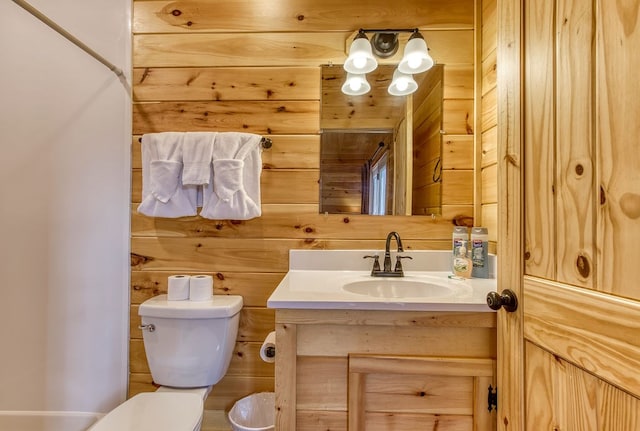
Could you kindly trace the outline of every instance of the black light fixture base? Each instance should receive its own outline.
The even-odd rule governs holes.
[[[393,56],[398,50],[399,44],[397,31],[392,33],[375,33],[371,39],[372,50],[375,55],[381,58],[387,58]]]

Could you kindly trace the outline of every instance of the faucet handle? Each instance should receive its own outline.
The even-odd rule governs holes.
[[[367,255],[363,256],[363,259],[371,258],[374,259],[373,267],[372,269],[372,273],[378,271],[380,271],[379,256],[377,255]]]
[[[401,262],[402,259],[412,259],[412,257],[410,256],[405,256],[397,255],[396,258],[396,263],[395,267],[394,272],[403,272],[403,268]]]

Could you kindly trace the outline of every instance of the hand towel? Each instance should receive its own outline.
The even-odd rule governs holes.
[[[262,168],[260,136],[255,134],[232,132],[224,132],[217,135],[214,143],[212,159],[212,176],[210,184],[205,188],[203,195],[203,204],[200,215],[206,218],[220,220],[246,220],[261,216],[260,177]]]
[[[182,183],[185,185],[207,185],[210,179],[211,165],[214,139],[217,133],[213,132],[187,132],[184,137],[183,144],[183,162],[184,168],[182,174]]]
[[[137,209],[140,213],[148,216],[174,218],[185,216],[192,216],[197,214],[197,186],[183,186],[181,181],[182,171],[182,144],[184,133],[170,132],[143,135],[141,147],[142,153],[142,171],[143,175],[142,188],[142,201]]]

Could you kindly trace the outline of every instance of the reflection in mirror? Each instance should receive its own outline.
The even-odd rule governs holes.
[[[347,214],[367,214],[380,215],[391,214],[393,186],[393,131],[353,130],[328,130],[323,131],[321,139],[320,212]]]
[[[418,91],[410,96],[391,96],[388,91],[395,65],[381,65],[366,76],[372,90],[361,97],[342,94],[341,87],[347,77],[341,65],[322,67],[321,161],[320,166],[320,213],[388,215],[421,215],[440,214],[441,178],[439,174],[442,145],[442,116],[443,66],[438,64],[425,73],[414,76],[419,85]]]

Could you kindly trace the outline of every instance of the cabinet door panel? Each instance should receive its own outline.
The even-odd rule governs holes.
[[[351,354],[349,358],[348,410],[349,430],[414,430],[429,429],[429,423],[441,430],[475,430],[482,431],[494,429],[495,419],[477,393],[488,389],[488,383],[492,382],[495,361],[488,359],[377,355]]]

